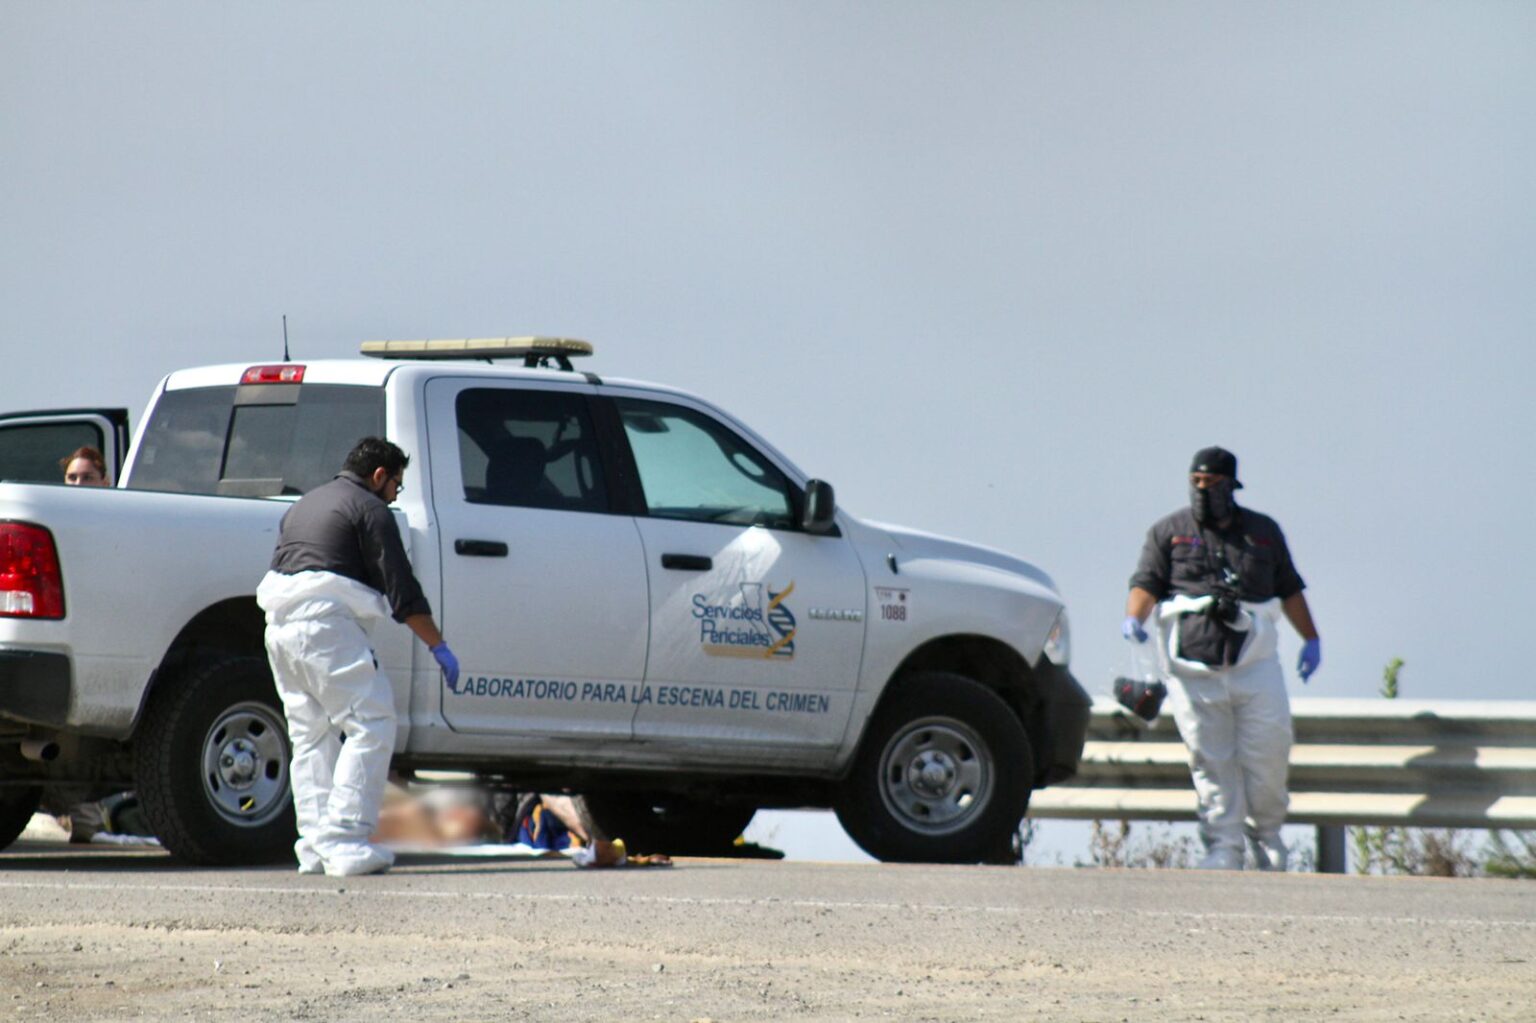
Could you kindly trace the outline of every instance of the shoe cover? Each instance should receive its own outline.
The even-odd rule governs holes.
[[[1285,872],[1288,865],[1288,850],[1284,843],[1277,836],[1250,840],[1250,846],[1258,869],[1264,871]]]
[[[1236,849],[1226,846],[1217,846],[1208,851],[1206,855],[1197,865],[1197,869],[1206,870],[1220,870],[1239,871],[1243,869],[1243,858],[1241,850]]]
[[[295,844],[295,854],[298,861],[298,873],[302,875],[319,875],[324,873],[324,863],[309,840],[301,837]]]
[[[331,847],[326,853],[324,859],[324,871],[327,876],[356,876],[386,872],[394,863],[394,853],[374,845],[364,845]]]

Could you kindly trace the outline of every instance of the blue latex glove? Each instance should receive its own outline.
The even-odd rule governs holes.
[[[460,669],[458,660],[445,641],[436,646],[429,649],[441,668],[446,678],[449,689],[457,694]]]
[[[1128,640],[1133,640],[1138,643],[1143,643],[1147,641],[1148,635],[1140,621],[1133,615],[1127,615],[1122,624],[1122,635]]]
[[[1303,682],[1307,682],[1320,665],[1321,659],[1320,639],[1315,638],[1305,641],[1298,660],[1297,669]]]

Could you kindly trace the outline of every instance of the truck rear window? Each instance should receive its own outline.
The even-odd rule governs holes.
[[[340,469],[347,454],[361,437],[384,435],[384,395],[382,387],[308,384],[200,388],[165,392],[153,408],[126,483],[133,489],[248,496],[297,495],[330,480]]]

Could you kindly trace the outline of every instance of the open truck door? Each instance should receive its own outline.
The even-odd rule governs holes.
[[[82,446],[93,446],[102,452],[114,486],[119,478],[128,447],[128,410],[119,409],[62,409],[0,414],[0,481],[63,483],[63,473],[58,461]]]

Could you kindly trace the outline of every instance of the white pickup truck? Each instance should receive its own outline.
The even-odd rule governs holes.
[[[331,478],[357,438],[385,434],[413,455],[395,510],[418,576],[464,669],[454,689],[406,629],[383,623],[375,632],[378,659],[394,683],[399,720],[395,767],[473,772],[510,789],[581,791],[601,825],[635,843],[684,852],[723,848],[761,807],[833,807],[852,839],[880,860],[973,862],[999,856],[1018,826],[1032,790],[1073,775],[1080,756],[1091,702],[1069,672],[1067,614],[1050,578],[1032,565],[994,550],[856,518],[833,504],[833,492],[724,410],[682,391],[573,370],[579,342],[370,342],[362,359],[182,369],[158,385],[113,489],[0,482],[0,849],[19,835],[47,783],[135,789],[164,846],[192,863],[259,862],[289,854],[293,833],[286,731],[262,648],[263,619],[252,596],[273,551],[279,519],[294,497]],[[57,457],[88,442],[121,459],[126,429],[123,413],[73,410],[0,419],[0,479],[55,479]]]

